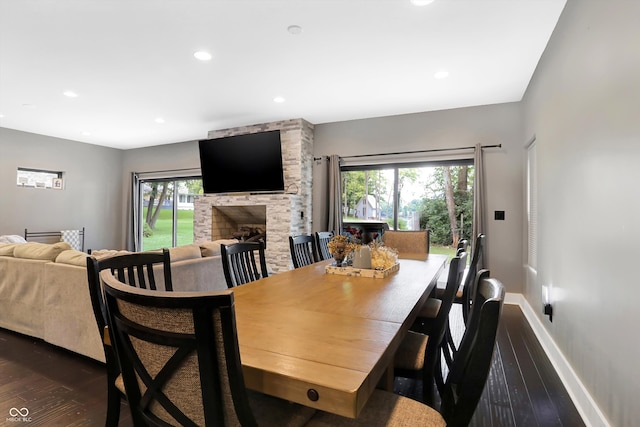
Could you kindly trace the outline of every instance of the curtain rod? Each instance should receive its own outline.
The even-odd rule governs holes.
[[[169,170],[149,171],[135,172],[137,171],[135,171],[131,173],[142,174],[164,173],[166,172],[173,172],[194,171],[200,168],[194,167],[192,168],[171,169]]]
[[[350,158],[355,158],[372,157],[394,155],[398,155],[413,154],[434,152],[447,151],[466,150],[471,149],[475,149],[475,146],[471,146],[469,147],[445,148],[437,149],[421,150],[401,152],[380,153],[376,154],[368,154],[356,155],[340,157],[345,159]],[[482,148],[501,148],[501,144],[494,145],[486,145],[480,147]],[[314,161],[320,160],[328,158],[328,156],[321,157],[314,157]]]

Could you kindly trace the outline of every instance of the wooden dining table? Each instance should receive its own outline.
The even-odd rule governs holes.
[[[391,376],[391,384],[394,354],[417,315],[418,309],[436,285],[437,279],[444,267],[447,256],[431,254],[427,260],[401,259],[399,270],[384,278],[359,277],[327,274],[325,268],[331,260],[284,272],[234,288],[237,330],[245,384],[250,389],[325,411],[352,418],[357,417],[375,388]]]

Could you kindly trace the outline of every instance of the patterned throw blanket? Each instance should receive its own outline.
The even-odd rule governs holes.
[[[61,230],[61,241],[68,243],[72,246],[73,249],[80,251],[82,250],[82,243],[80,234],[80,230]]]

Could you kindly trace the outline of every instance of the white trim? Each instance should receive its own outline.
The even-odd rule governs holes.
[[[587,427],[611,427],[608,421],[574,371],[570,364],[564,356],[547,330],[527,300],[525,299],[523,294],[515,293],[507,293],[505,296],[505,304],[511,304],[520,306],[524,315],[531,327],[550,361],[560,378]]]

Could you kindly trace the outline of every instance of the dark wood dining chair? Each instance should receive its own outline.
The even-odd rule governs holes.
[[[430,247],[430,230],[387,230],[382,236],[382,240],[384,245],[397,250],[399,258],[410,259],[427,259]]]
[[[439,411],[415,401],[408,402],[403,397],[376,390],[357,419],[351,419],[321,412],[316,413],[307,425],[311,427],[338,427],[435,426],[465,427],[469,425],[485,387],[491,366],[495,349],[497,332],[504,303],[505,290],[501,282],[483,274],[473,303],[475,307],[471,314],[468,325],[463,335],[459,349],[442,390]]]
[[[461,304],[464,322],[466,322],[468,318],[474,291],[473,285],[475,282],[475,277],[479,268],[479,264],[484,248],[484,242],[486,238],[484,234],[479,234],[476,238],[473,251],[471,255],[471,261],[467,269],[467,273],[460,287],[457,291],[454,299],[454,303]],[[436,297],[440,297],[445,290],[441,288],[438,288],[435,293]],[[462,249],[458,248],[458,252]]]
[[[440,347],[444,337],[450,311],[456,290],[461,282],[466,262],[467,253],[463,252],[454,258],[450,262],[446,288],[442,299],[431,298],[427,300],[434,300],[433,307],[426,304],[422,308],[423,315],[429,314],[429,317],[418,317],[405,338],[401,343],[396,355],[394,366],[394,376],[408,378],[421,379],[423,383],[423,401],[427,404],[433,404],[433,392],[434,384],[442,387],[442,380],[440,366]]]
[[[478,282],[478,287],[473,303],[474,307],[472,311],[458,350],[441,393],[441,401],[440,411],[450,427],[459,427],[468,426],[483,392],[491,366],[495,348],[497,331],[504,303],[505,290],[501,282],[484,274],[479,275],[483,277]]]
[[[314,235],[316,242],[317,253],[319,261],[323,260],[327,260],[332,258],[328,245],[330,241],[334,236],[334,233],[329,231],[325,231],[321,232],[316,232]]]
[[[259,279],[268,277],[268,272],[266,264],[265,249],[264,241],[257,242],[241,242],[230,245],[221,245],[221,256],[224,275],[228,288],[248,283]],[[256,261],[256,255],[259,261],[259,267]]]
[[[457,294],[454,303],[462,304],[462,308],[463,318],[466,324],[469,317],[471,306],[475,293],[476,274],[478,273],[480,265],[480,261],[482,258],[486,236],[483,234],[479,234],[476,239],[469,268],[463,284],[462,295]]]
[[[457,246],[457,250],[463,249],[462,250],[466,252],[468,251],[468,249],[469,241],[466,239],[460,239],[458,242]]]
[[[316,242],[313,236],[309,235],[299,235],[297,236],[289,236],[290,253],[294,268],[298,268],[309,265],[318,261],[317,256]]]
[[[121,282],[107,270],[100,273],[104,284],[106,305],[115,345],[134,425],[168,426],[172,425],[191,426],[303,426],[315,413],[315,409],[247,390],[245,386],[237,334],[233,292],[156,292],[131,287]]]
[[[103,270],[111,271],[124,282],[132,286],[157,290],[156,271],[153,266],[159,266],[162,270],[163,283],[161,289],[172,291],[170,256],[168,249],[163,249],[162,252],[150,252],[134,253],[111,257],[99,260],[91,256],[87,257],[87,272],[89,292],[95,318],[102,340],[107,371],[107,413],[105,425],[109,427],[118,425],[122,398],[126,400],[120,369],[114,349],[112,345],[108,320],[99,273]]]
[[[462,309],[463,321],[465,325],[468,321],[469,315],[471,308],[472,301],[478,281],[476,279],[478,272],[478,267],[483,251],[485,236],[484,234],[479,234],[476,239],[471,261],[462,284],[456,293],[454,300],[454,304],[460,304]],[[442,346],[444,360],[450,368],[457,348],[448,324]]]

